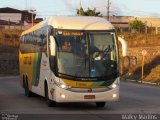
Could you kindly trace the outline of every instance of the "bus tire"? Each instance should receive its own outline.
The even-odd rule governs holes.
[[[46,82],[45,83],[45,98],[47,102],[48,107],[55,107],[56,106],[56,102],[49,99],[48,92],[48,86]]]
[[[25,94],[25,96],[30,97],[32,96],[32,92],[30,92],[28,84],[28,80],[26,80],[24,84]]]
[[[96,106],[100,108],[104,107],[106,103],[107,102],[96,102]]]
[[[23,74],[23,88],[25,88],[25,76]]]

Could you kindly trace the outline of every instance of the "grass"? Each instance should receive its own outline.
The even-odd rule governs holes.
[[[148,47],[148,50],[155,47],[156,45],[159,49],[160,45],[160,35],[153,34],[137,33],[118,33],[118,35],[122,35],[127,42],[128,46],[128,48],[135,48],[131,50],[135,50],[138,48]],[[159,52],[155,49],[156,51],[155,52],[153,48],[150,52],[149,50],[147,57],[148,57],[148,61],[146,61],[145,68],[145,76],[144,81],[155,82],[160,82],[159,80],[160,76],[160,69],[159,62],[160,64]],[[131,66],[125,69],[127,69],[127,70],[125,74],[127,78],[131,79],[140,80],[141,80],[141,63],[137,62],[139,63],[136,65]],[[141,59],[140,55],[138,52],[130,51],[134,56],[139,57],[139,61]],[[157,58],[156,60],[154,59]]]
[[[8,51],[9,49],[13,50],[13,48],[18,49],[19,47],[19,39],[22,32],[22,30],[0,30],[0,50],[6,51],[4,50]]]
[[[160,46],[160,35],[158,35],[151,33],[153,34],[149,33],[148,34],[142,33],[128,33],[124,32],[122,33],[118,33],[118,35],[120,35],[124,36],[125,40],[127,41],[128,45],[129,48],[134,47],[147,47],[156,46]]]
[[[6,59],[5,58],[5,57],[8,58],[7,54],[10,54],[9,57],[15,60],[11,63],[14,65],[9,65],[1,63],[0,64],[0,66],[4,68],[1,68],[0,69],[0,75],[7,75],[9,74],[16,75],[20,72],[18,70],[19,66],[14,63],[14,61],[18,61],[18,57],[19,42],[19,38],[21,34],[24,31],[20,30],[0,30],[0,60],[0,62],[2,58]],[[129,48],[140,47],[147,47],[160,46],[160,35],[151,34],[139,33],[118,33],[118,35],[120,35],[124,36],[125,40],[127,41],[128,45]],[[158,66],[154,68],[153,68],[147,78],[146,81],[152,81],[150,80],[154,79],[154,82],[156,82],[160,83],[160,79],[158,77],[160,73],[160,70]],[[130,75],[130,73],[134,72],[135,69],[140,66],[134,67],[136,66],[131,66],[130,69],[130,71],[128,72],[130,77],[137,80],[141,79],[141,69],[140,69],[132,75]],[[15,65],[15,67],[11,68],[10,67]],[[2,55],[1,53],[5,53],[5,56],[4,54]],[[7,68],[7,70],[5,70],[2,69]]]
[[[0,30],[0,76],[14,75],[18,75],[19,73],[19,67],[17,63],[18,59],[18,55],[19,45],[19,39],[22,32],[22,30]]]

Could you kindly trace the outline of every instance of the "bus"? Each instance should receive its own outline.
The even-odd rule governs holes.
[[[99,17],[65,16],[53,16],[41,22],[29,29],[23,32],[20,38],[19,62],[20,70],[20,85],[25,89],[25,95],[29,97],[33,95],[33,94],[37,94],[46,98],[47,104],[49,106],[55,106],[59,103],[68,102],[95,102],[97,107],[104,107],[107,102],[118,101],[119,97],[120,78],[119,69],[118,39],[116,35],[115,29],[113,25],[105,19]]]

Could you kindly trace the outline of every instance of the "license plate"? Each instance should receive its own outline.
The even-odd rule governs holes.
[[[86,95],[85,94],[84,99],[95,99],[95,95]]]

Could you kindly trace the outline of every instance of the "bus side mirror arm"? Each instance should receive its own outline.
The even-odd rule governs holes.
[[[50,36],[50,41],[49,45],[50,51],[51,56],[55,56],[56,52],[56,44],[55,40],[53,36]]]
[[[121,43],[122,47],[122,57],[123,57],[127,56],[127,52],[128,46],[127,48],[127,43],[122,37],[118,37],[118,41]]]

